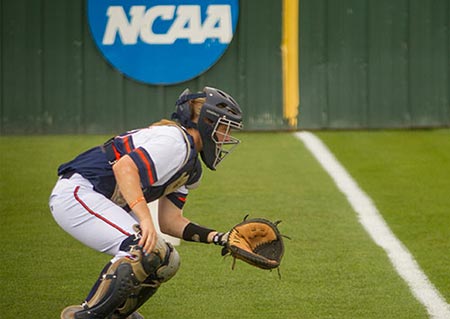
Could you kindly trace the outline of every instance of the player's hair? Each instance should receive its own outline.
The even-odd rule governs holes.
[[[197,123],[199,118],[201,109],[206,100],[205,98],[197,98],[189,101],[189,103],[191,111],[191,120],[192,122]],[[150,125],[151,126],[159,126],[176,125],[180,125],[179,123],[172,120],[164,119],[161,120]]]
[[[206,100],[206,98],[197,98],[189,101],[189,103],[191,110],[191,121],[194,121],[192,122],[197,123],[199,118],[201,109]]]
[[[162,119],[159,121],[151,124],[150,127],[153,126],[166,126],[175,125],[179,126],[180,125],[176,122],[171,120],[166,119]]]

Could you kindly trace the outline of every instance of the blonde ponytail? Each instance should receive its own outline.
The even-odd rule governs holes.
[[[201,109],[206,100],[206,98],[198,98],[194,99],[189,101],[189,102],[191,109],[191,121],[195,123],[198,123],[198,121],[200,114]]]
[[[150,125],[150,127],[153,126],[171,126],[175,125],[179,126],[180,125],[176,122],[172,120],[165,119],[161,119],[161,120]]]
[[[189,104],[191,112],[191,121],[198,124],[198,120],[200,115],[201,109],[206,100],[206,98],[198,98],[190,100],[189,99]],[[151,126],[168,126],[175,125],[179,126],[181,125],[177,122],[172,120],[164,119],[161,120],[150,125]]]

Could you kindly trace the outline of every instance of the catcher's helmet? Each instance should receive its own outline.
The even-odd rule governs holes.
[[[231,129],[242,130],[242,111],[238,103],[229,95],[221,90],[210,87],[205,87],[202,92],[196,93],[190,93],[189,89],[184,90],[176,102],[176,111],[172,115],[172,119],[178,120],[181,125],[187,128],[197,128],[200,134],[203,146],[201,153],[201,157],[206,166],[211,170],[215,170],[217,166],[240,142],[241,141],[231,136]],[[198,123],[192,122],[192,112],[189,101],[198,98],[206,98],[200,112]]]

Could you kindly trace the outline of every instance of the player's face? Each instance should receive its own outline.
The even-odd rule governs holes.
[[[226,156],[240,143],[240,140],[232,136],[232,130],[238,130],[242,128],[242,125],[229,120],[224,117],[219,119],[213,131],[212,139],[215,144],[215,152],[216,158],[213,166],[216,167],[223,159]]]
[[[217,127],[216,132],[216,137],[219,142],[226,142],[230,141],[230,138],[231,130],[228,125],[223,124],[221,124]]]

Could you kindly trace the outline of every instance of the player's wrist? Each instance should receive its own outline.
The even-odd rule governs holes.
[[[140,196],[138,197],[133,201],[129,203],[130,210],[131,209],[132,209],[137,205],[142,202],[143,204],[146,201],[144,196]]]

